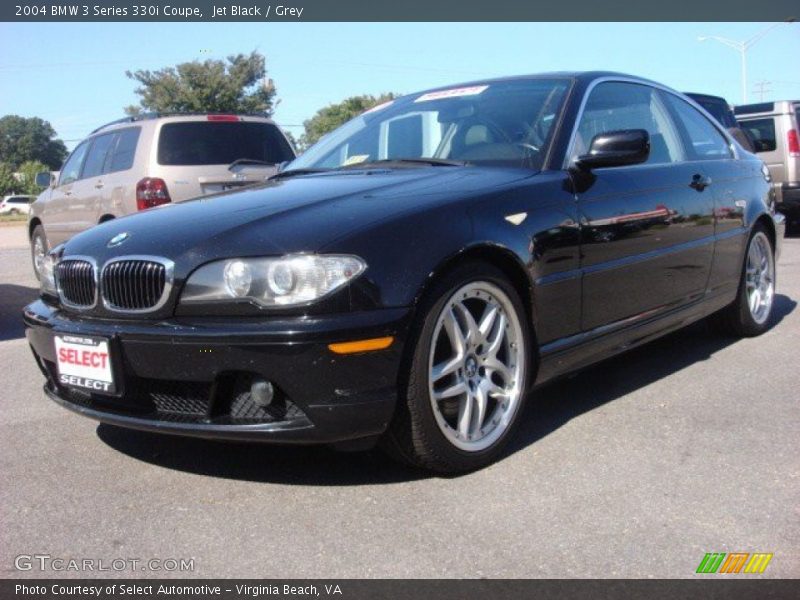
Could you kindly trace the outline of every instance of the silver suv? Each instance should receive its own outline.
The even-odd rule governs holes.
[[[178,202],[206,194],[219,192],[262,181],[276,172],[278,164],[296,157],[293,148],[278,126],[269,119],[261,116],[222,114],[152,114],[118,120],[97,129],[74,149],[57,175],[40,173],[36,181],[47,188],[31,206],[28,228],[35,272],[38,278],[41,260],[47,251],[78,233],[104,221],[170,202]]]
[[[800,219],[800,101],[777,101],[737,106],[734,110],[738,122],[754,139],[754,150],[767,164],[772,178],[777,200],[777,207],[791,222]]]

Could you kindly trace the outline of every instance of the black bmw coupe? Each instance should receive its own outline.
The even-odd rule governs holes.
[[[741,148],[709,115],[685,96],[657,83],[625,75],[594,72],[549,74],[474,82],[409,95],[373,108],[334,131],[262,185],[148,210],[96,226],[51,251],[43,265],[41,299],[24,308],[27,335],[53,400],[80,414],[116,425],[181,435],[287,443],[330,443],[355,449],[379,442],[396,457],[442,473],[476,469],[497,458],[517,425],[527,393],[548,381],[707,317],[730,334],[753,336],[769,327],[784,222],[774,210],[769,175],[762,161]]]

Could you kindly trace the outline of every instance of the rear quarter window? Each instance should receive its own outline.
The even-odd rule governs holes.
[[[228,165],[239,159],[249,159],[274,164],[293,159],[294,155],[288,143],[277,127],[270,123],[238,121],[233,122],[193,121],[164,124],[161,128],[158,145],[158,164],[168,166],[216,165]]]
[[[131,168],[133,164],[140,132],[140,128],[136,127],[119,131],[116,145],[113,152],[109,168],[109,172],[123,171]]]

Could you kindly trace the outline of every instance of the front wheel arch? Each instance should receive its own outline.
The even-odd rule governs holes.
[[[35,217],[29,221],[28,228],[28,234],[29,242],[32,238],[35,230],[37,226],[43,225],[42,221],[38,218]]]
[[[510,250],[500,246],[484,245],[465,248],[441,262],[431,273],[417,292],[414,301],[415,308],[419,307],[438,281],[455,268],[466,262],[486,262],[501,270],[516,290],[525,307],[525,316],[531,331],[535,331],[535,315],[533,309],[533,287],[525,268],[516,255]]]

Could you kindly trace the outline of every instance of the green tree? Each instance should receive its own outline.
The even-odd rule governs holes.
[[[319,110],[311,119],[304,121],[305,133],[301,136],[299,144],[304,149],[315,143],[323,136],[351,119],[376,106],[397,97],[396,93],[384,93],[377,96],[369,95],[362,95],[350,97],[339,103],[332,104]]]
[[[19,183],[14,176],[14,169],[8,164],[4,162],[0,162],[0,196],[19,192]]]
[[[37,195],[41,192],[42,188],[37,185],[35,180],[37,173],[51,170],[44,164],[37,161],[28,161],[19,166],[18,170],[19,178],[19,185],[23,193],[31,195]]]
[[[56,132],[49,123],[37,117],[27,118],[15,115],[6,115],[0,119],[0,161],[8,164],[13,170],[26,161],[40,161],[53,170],[59,169],[67,153],[66,147],[62,141],[56,138]]]
[[[135,91],[140,97],[140,106],[130,106],[124,109],[127,114],[136,115],[143,111],[168,112],[234,112],[271,114],[274,107],[275,86],[266,76],[266,58],[255,51],[248,55],[240,54],[221,60],[192,61],[154,71],[144,70],[126,71],[126,76],[141,84]]]

